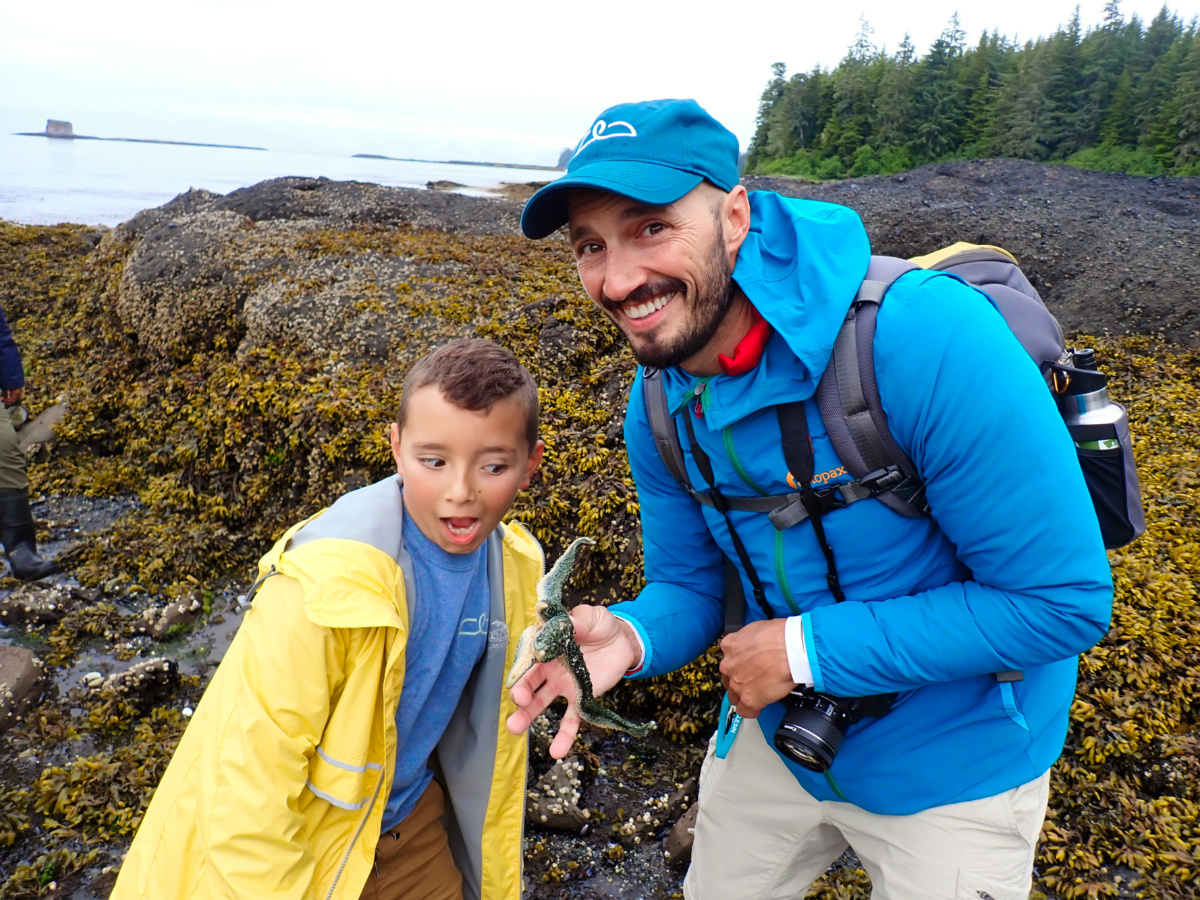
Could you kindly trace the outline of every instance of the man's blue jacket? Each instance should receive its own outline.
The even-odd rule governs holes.
[[[808,522],[779,532],[763,513],[731,512],[777,617],[801,614],[816,689],[840,697],[900,692],[890,713],[853,724],[827,778],[788,763],[799,782],[818,800],[846,799],[876,814],[901,814],[997,794],[1043,774],[1061,753],[1075,686],[1077,655],[1101,639],[1110,619],[1112,586],[1107,558],[1073,445],[1041,375],[985,295],[950,275],[913,271],[894,284],[879,312],[874,349],[879,392],[892,434],[923,476],[933,518],[907,519],[868,499],[823,517],[847,600],[836,604],[826,585],[826,562]],[[697,386],[704,416],[695,419],[698,441],[712,460],[719,489],[729,497],[789,492],[774,403],[804,401],[812,440],[817,486],[845,481],[812,395],[869,262],[869,242],[858,216],[849,208],[752,192],[751,230],[738,255],[733,278],[774,330],[759,366],[744,375],[695,378],[676,367],[663,373],[671,407],[695,406]],[[695,503],[671,477],[655,450],[638,375],[627,410],[625,440],[639,494],[647,585],[637,599],[610,607],[636,625],[648,650],[639,678],[670,672],[695,659],[719,637],[723,623],[723,553],[738,559],[721,513]],[[784,711],[780,702],[765,708],[759,721],[769,742]],[[693,485],[706,487],[684,438],[684,455]],[[1023,669],[1024,681],[1001,685],[993,673]],[[763,618],[755,603],[749,602],[746,621]]]

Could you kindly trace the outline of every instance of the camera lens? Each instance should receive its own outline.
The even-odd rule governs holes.
[[[775,746],[788,758],[811,771],[822,773],[828,770],[845,737],[845,729],[854,721],[854,717],[843,710],[829,698],[820,695],[796,691],[787,697],[788,708],[774,735]]]

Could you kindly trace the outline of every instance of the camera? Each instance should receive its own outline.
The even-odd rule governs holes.
[[[774,735],[774,745],[788,758],[813,772],[824,773],[829,769],[845,737],[847,729],[864,717],[881,716],[889,711],[896,697],[895,693],[846,698],[819,693],[805,687],[798,686],[783,699],[786,711]]]

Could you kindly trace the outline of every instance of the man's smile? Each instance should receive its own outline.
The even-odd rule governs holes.
[[[622,313],[628,320],[639,321],[645,319],[666,306],[676,297],[678,292],[672,291],[638,303],[626,302],[619,307]]]

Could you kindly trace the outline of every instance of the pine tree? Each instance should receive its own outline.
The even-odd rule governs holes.
[[[1045,44],[1025,53],[1024,65],[1006,85],[1006,92],[997,116],[992,138],[1000,155],[1035,160],[1046,160],[1057,141],[1057,118],[1049,98],[1054,86]]]
[[[1172,120],[1176,114],[1174,103],[1177,80],[1186,58],[1187,50],[1186,42],[1182,40],[1173,40],[1158,58],[1154,60],[1148,71],[1136,80],[1133,105],[1135,118],[1141,135],[1139,145],[1151,152],[1167,167],[1171,165],[1174,157],[1177,140],[1173,132]],[[1143,56],[1146,62],[1150,62],[1150,56]]]
[[[1081,28],[1078,5],[1067,28],[1061,29],[1052,36],[1048,44],[1046,64],[1049,80],[1047,126],[1050,130],[1046,137],[1052,158],[1063,159],[1075,152],[1083,142],[1082,135],[1094,136],[1099,126],[1092,108],[1086,103],[1086,87],[1083,83],[1083,69],[1080,50]]]
[[[1192,174],[1200,174],[1200,35],[1193,34],[1189,53],[1180,70],[1174,97],[1175,115],[1172,122],[1178,142],[1174,160],[1174,169]]]
[[[951,153],[958,147],[964,118],[962,91],[955,78],[957,64],[961,58],[965,37],[956,12],[942,33],[932,46],[928,57],[917,66],[915,82],[915,113],[919,119],[911,145],[916,154],[928,160],[935,160]]]
[[[785,77],[786,65],[780,61],[771,65],[772,77],[761,95],[756,122],[756,131],[747,152],[747,163],[749,167],[755,166],[759,160],[768,138],[769,121],[773,110],[782,97],[787,84]]]
[[[1119,79],[1099,134],[1102,144],[1109,147],[1135,147],[1137,139],[1137,133],[1132,108],[1133,84],[1130,68],[1126,68]]]
[[[1121,29],[1124,24],[1123,17],[1119,8],[1119,0],[1107,0],[1104,7],[1103,14],[1103,22],[1102,29],[1111,32],[1115,32]]]
[[[1001,83],[1001,73],[1011,68],[1014,52],[1006,38],[994,31],[990,34],[983,35],[974,51],[967,54],[961,78],[966,99],[966,116],[962,134],[963,145],[974,155],[980,155],[990,152],[987,136],[991,130]]]
[[[903,148],[909,143],[913,135],[912,126],[914,119],[914,76],[913,63],[915,51],[907,32],[895,58],[882,60],[879,88],[874,105],[872,135],[877,150],[882,151],[889,148]]]

